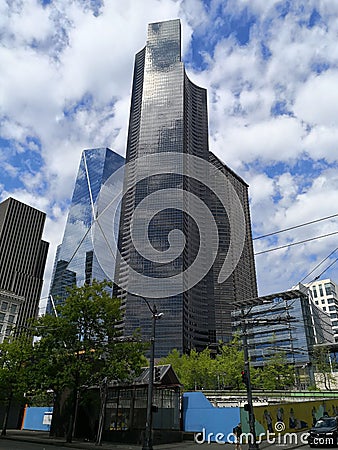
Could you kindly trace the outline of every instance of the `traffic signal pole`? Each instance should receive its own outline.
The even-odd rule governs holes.
[[[242,336],[244,359],[244,376],[246,387],[247,393],[247,398],[249,421],[249,425],[251,437],[249,440],[249,450],[255,450],[259,449],[256,437],[255,423],[255,419],[253,407],[252,394],[252,390],[250,374],[250,368],[248,347],[247,328],[247,323],[244,317],[242,323],[242,328],[243,338]],[[244,316],[244,311],[242,311],[242,315]]]

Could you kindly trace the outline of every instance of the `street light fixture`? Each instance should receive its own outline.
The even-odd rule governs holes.
[[[151,307],[148,301],[145,297],[134,294],[131,294],[144,300],[152,316],[152,322],[150,355],[148,386],[147,401],[146,420],[145,435],[142,450],[153,450],[152,441],[152,409],[153,397],[154,375],[155,344],[156,330],[156,320],[163,318],[164,313],[161,312],[159,313],[155,304]]]

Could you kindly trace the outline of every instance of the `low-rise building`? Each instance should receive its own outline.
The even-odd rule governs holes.
[[[335,342],[338,342],[338,286],[333,280],[329,279],[322,279],[324,280],[319,280],[306,284],[310,291],[314,302],[319,308],[330,315],[331,323]]]
[[[304,286],[300,285],[298,289],[294,289],[253,299],[246,307],[236,310],[233,314],[234,328],[243,332],[243,323],[245,322],[250,360],[253,366],[263,366],[268,359],[277,352],[283,352],[288,362],[293,364],[297,367],[311,367],[313,356],[313,345],[333,342],[333,337],[330,319],[329,315],[314,304]]]
[[[9,291],[0,290],[0,343],[13,332],[17,323],[18,316],[21,305],[24,301],[24,297],[19,296]]]

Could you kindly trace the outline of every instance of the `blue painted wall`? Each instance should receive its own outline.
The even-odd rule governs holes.
[[[200,433],[194,437],[200,442],[229,442],[234,442],[234,437],[232,436],[233,428],[240,422],[240,407],[231,407],[217,408],[212,405],[202,392],[187,392],[183,394],[183,431],[192,432]]]
[[[24,420],[23,429],[29,430],[40,431],[49,431],[50,425],[43,424],[43,420],[46,412],[53,412],[53,407],[27,407]]]

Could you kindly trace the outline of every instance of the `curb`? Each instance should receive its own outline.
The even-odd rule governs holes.
[[[3,440],[32,443],[52,446],[56,446],[68,448],[72,448],[75,450],[91,450],[106,449],[137,450],[141,449],[141,445],[124,443],[109,442],[105,441],[99,446],[92,442],[73,441],[72,443],[67,443],[64,439],[50,438],[41,436],[25,435],[26,434],[20,435],[16,433],[11,435],[1,436],[0,439]],[[201,445],[189,440],[186,440],[182,442],[155,445],[153,449],[164,450],[177,449],[189,447],[201,447]],[[264,441],[259,444],[259,448],[268,450],[272,447],[276,448],[280,447],[281,449],[294,450],[305,445],[304,443],[286,445],[288,444],[269,443]],[[242,449],[248,450],[248,444],[243,444]],[[228,446],[228,448],[232,448],[232,446]],[[206,442],[204,445],[208,445]]]

